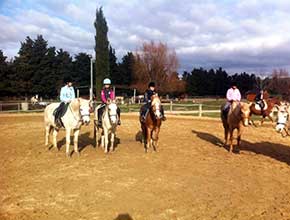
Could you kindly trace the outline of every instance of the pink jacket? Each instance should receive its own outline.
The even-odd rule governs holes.
[[[228,89],[226,96],[227,100],[228,101],[240,101],[241,99],[241,95],[239,89],[235,89],[232,88]]]
[[[104,89],[102,89],[101,94],[101,99],[103,103],[106,103],[108,98],[111,98],[109,99],[113,100],[115,99],[115,95],[113,90],[109,89],[108,90]]]

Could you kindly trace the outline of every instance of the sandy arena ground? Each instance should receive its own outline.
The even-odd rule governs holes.
[[[44,145],[43,114],[27,115],[0,115],[0,147],[1,151],[0,170],[0,219],[32,219],[43,220],[50,219],[63,220],[95,219],[104,220],[205,220],[209,219],[282,220],[290,219],[290,138],[283,138],[277,134],[269,123],[259,128],[249,127],[244,133],[239,153],[230,155],[226,149],[222,147],[223,133],[221,121],[212,119],[169,118],[162,126],[158,151],[145,154],[142,145],[135,139],[139,129],[137,116],[123,116],[122,125],[117,132],[119,142],[115,152],[105,155],[102,150],[93,148],[93,126],[83,127],[80,136],[79,145],[82,150],[79,158],[74,154],[68,160],[65,156],[65,132],[61,130],[58,140],[60,151],[53,149],[48,150]]]

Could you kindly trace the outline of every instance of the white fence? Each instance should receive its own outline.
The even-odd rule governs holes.
[[[163,106],[165,110],[166,114],[185,114],[196,115],[200,117],[211,114],[216,114],[220,112],[220,106],[216,105],[210,105],[199,103],[190,104],[182,103],[175,103],[171,101],[170,103],[164,103]],[[0,103],[0,113],[11,112],[40,112],[44,110],[45,106],[46,105],[42,105],[36,104],[34,105],[28,102],[17,102],[13,103]],[[120,106],[122,112],[137,112],[139,111],[142,104],[123,104],[118,105]]]

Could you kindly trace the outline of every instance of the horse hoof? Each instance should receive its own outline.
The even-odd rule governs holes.
[[[66,153],[66,158],[70,158],[70,154],[68,153]]]

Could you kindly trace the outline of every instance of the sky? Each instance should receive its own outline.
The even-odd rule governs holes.
[[[108,35],[110,43],[115,50],[119,60],[129,51],[136,51],[141,47],[142,43],[152,41],[166,43],[171,50],[175,50],[179,61],[179,71],[190,71],[194,68],[202,67],[207,69],[223,67],[229,73],[243,72],[254,73],[258,75],[270,74],[275,69],[285,69],[290,71],[290,0],[173,0],[98,0],[94,1],[88,0],[0,0],[0,48],[9,59],[17,55],[21,44],[28,35],[34,39],[41,33],[49,45],[69,51],[73,55],[82,52],[94,54],[94,40],[95,30],[93,24],[95,18],[96,8],[102,6],[109,29]]]

